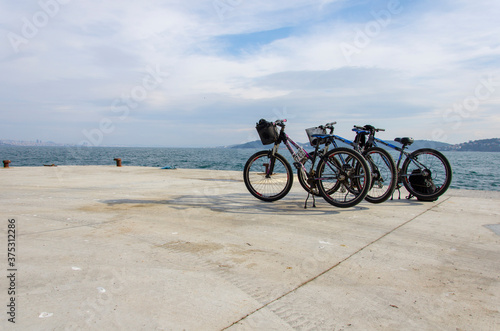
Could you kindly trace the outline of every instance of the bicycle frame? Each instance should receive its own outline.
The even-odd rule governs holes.
[[[369,143],[373,144],[373,146],[377,146],[377,143],[380,143],[397,151],[400,153],[396,164],[396,168],[398,172],[398,178],[400,179],[403,177],[408,177],[411,175],[401,175],[400,172],[400,167],[401,163],[403,160],[403,156],[408,159],[419,167],[420,169],[425,168],[425,165],[424,165],[417,160],[409,156],[412,154],[406,151],[405,151],[404,147],[399,147],[380,139],[375,137],[371,132],[369,132],[370,136],[369,139]]]
[[[334,139],[333,144],[336,149],[338,147],[338,143],[337,145],[336,140],[342,141],[344,143],[349,145],[355,149],[355,150],[359,151],[359,147],[356,143],[345,138],[341,137],[337,135],[332,135]]]
[[[338,148],[339,147],[337,143],[336,144],[336,140],[342,141],[344,143],[351,146],[353,149],[361,154],[364,154],[361,152],[363,152],[361,148],[357,142],[349,140],[343,137],[336,135],[332,134],[333,139],[332,146],[333,144],[334,148]],[[359,133],[370,133],[367,131],[356,131]],[[342,160],[343,162],[345,161],[343,160]]]
[[[301,168],[305,173],[309,173],[302,162],[303,158],[305,157],[312,160],[314,166],[318,153],[319,145],[316,147],[314,156],[311,156],[304,148],[299,145],[288,136],[284,131],[284,127],[282,126],[279,134],[280,138],[275,143],[272,149],[272,155],[278,152],[279,146],[282,141],[287,148],[287,149],[295,162],[293,164],[297,169]],[[271,168],[269,173],[273,173]],[[323,149],[324,153],[327,147]]]

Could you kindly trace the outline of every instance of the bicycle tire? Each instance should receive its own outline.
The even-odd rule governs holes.
[[[272,157],[272,152],[263,150],[252,155],[245,164],[243,174],[245,184],[249,192],[255,197],[261,200],[268,202],[276,201],[282,198],[288,194],[293,184],[293,174],[291,166],[282,155],[276,153]],[[274,157],[274,169],[272,175],[267,175],[267,169],[272,163]]]
[[[379,147],[372,147],[362,153],[371,169],[371,182],[370,189],[366,195],[365,200],[371,203],[382,203],[391,197],[397,185],[397,171],[395,163],[389,152]]]
[[[371,181],[369,167],[364,157],[356,151],[348,148],[341,147],[331,150],[322,157],[317,167],[318,183],[317,181],[319,191],[325,201],[337,207],[343,208],[347,208],[355,206],[365,198],[370,186]]]
[[[428,148],[423,148],[412,152],[405,160],[401,170],[400,177],[405,187],[411,195],[415,196],[418,200],[425,201],[436,201],[440,196],[446,192],[450,185],[452,180],[452,169],[450,163],[444,155],[436,150]],[[424,174],[426,184],[429,187],[428,192],[422,192],[422,189],[413,186],[410,179],[411,175],[415,176],[416,174]],[[424,172],[417,163],[421,164],[425,167]],[[420,169],[420,173],[417,170]]]

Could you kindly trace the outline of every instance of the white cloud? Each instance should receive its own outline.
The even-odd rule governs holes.
[[[24,134],[24,138],[77,142],[76,133],[98,126],[100,118],[114,118],[117,130],[105,137],[104,143],[127,144],[157,144],[156,137],[166,134],[164,126],[154,124],[168,122],[169,135],[177,137],[184,123],[199,121],[199,132],[220,131],[230,123],[236,127],[234,138],[237,142],[247,139],[246,125],[251,128],[260,117],[275,117],[275,109],[287,109],[287,114],[294,117],[289,126],[291,131],[301,135],[304,128],[337,119],[348,135],[352,124],[365,124],[371,121],[390,129],[394,136],[414,132],[425,133],[429,140],[434,129],[447,128],[449,142],[461,142],[483,131],[484,139],[495,132],[494,110],[499,104],[500,86],[495,85],[487,100],[482,100],[474,114],[474,121],[462,120],[460,130],[449,130],[449,124],[443,114],[454,104],[473,94],[481,80],[492,75],[500,82],[499,61],[500,45],[498,41],[500,5],[495,1],[439,1],[432,3],[400,1],[401,10],[384,23],[372,13],[388,10],[389,0],[367,3],[355,1],[233,1],[222,17],[211,1],[159,1],[136,2],[68,1],[33,36],[23,37],[23,23],[42,10],[39,4],[0,3],[0,8],[8,18],[0,27],[5,37],[0,45],[1,93],[2,139]],[[127,110],[128,121],[116,120],[122,113],[110,111],[115,101],[140,90],[148,76],[147,66],[161,69],[162,82],[147,90],[147,94]],[[203,139],[205,145],[222,145],[223,136],[215,133]],[[10,32],[25,38],[17,53],[8,38]],[[340,46],[346,44],[355,45],[356,51],[347,59]],[[255,41],[256,33],[277,33],[275,39]],[[43,124],[43,137],[33,137],[28,129]],[[145,132],[139,137],[125,134],[131,128]],[[57,137],[50,136],[54,125],[59,127]],[[30,122],[32,118],[45,118],[44,123]],[[187,145],[200,144],[200,139],[194,138]],[[363,45],[363,33],[369,37]]]

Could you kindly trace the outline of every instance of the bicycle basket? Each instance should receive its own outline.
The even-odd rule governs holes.
[[[312,137],[312,135],[316,135],[317,134],[321,135],[325,135],[327,134],[326,130],[318,127],[312,127],[314,128],[309,128],[305,130],[308,136],[311,146],[315,146],[318,144],[323,144],[325,143],[325,139],[319,139],[316,137]]]
[[[276,126],[271,122],[266,121],[265,119],[261,119],[256,125],[256,129],[263,145],[267,145],[275,143],[278,140],[279,136]]]

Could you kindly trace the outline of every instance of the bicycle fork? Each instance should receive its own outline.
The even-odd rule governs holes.
[[[277,153],[279,146],[280,145],[274,145],[272,149],[269,153],[269,163],[265,163],[262,165],[266,168],[265,169],[266,178],[270,178],[274,172],[275,162],[276,164],[276,158],[275,154]]]

